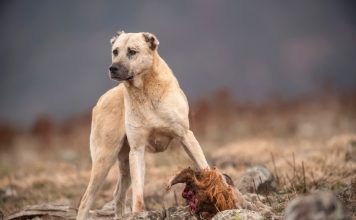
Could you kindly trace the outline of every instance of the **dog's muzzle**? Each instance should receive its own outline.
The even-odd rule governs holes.
[[[129,74],[129,72],[126,67],[125,69],[124,67],[117,64],[112,64],[109,68],[110,74],[110,78],[116,80],[120,81],[129,80],[133,79],[133,76]]]

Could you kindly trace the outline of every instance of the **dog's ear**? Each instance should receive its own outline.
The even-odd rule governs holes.
[[[116,32],[114,36],[110,39],[110,42],[113,46],[114,43],[121,34],[125,33],[125,32],[121,30],[121,31]]]
[[[143,35],[145,40],[148,44],[150,49],[155,50],[159,44],[159,42],[157,38],[154,34],[146,32],[144,32]]]

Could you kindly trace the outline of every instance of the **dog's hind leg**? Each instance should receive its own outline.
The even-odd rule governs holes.
[[[90,209],[94,203],[96,195],[103,183],[110,169],[117,159],[119,153],[126,140],[125,136],[124,117],[124,96],[123,98],[124,87],[119,85],[105,93],[99,100],[92,113],[92,122],[90,138],[90,150],[92,162],[92,169],[89,184],[82,198],[79,206],[77,220],[86,220]]]
[[[129,157],[130,147],[126,138],[124,143],[123,146],[118,155],[119,174],[119,178],[117,184],[114,194],[115,208],[115,215],[117,218],[124,214],[125,213],[126,201],[127,190],[131,184],[130,168],[129,161]]]
[[[92,169],[89,183],[84,195],[81,200],[78,212],[77,220],[84,220],[88,219],[88,214],[91,207],[93,206],[95,199],[97,193],[103,184],[108,173],[110,169],[117,159],[118,150],[114,149],[111,151],[104,147],[100,146],[91,146],[91,149],[95,148],[95,152],[92,152]]]

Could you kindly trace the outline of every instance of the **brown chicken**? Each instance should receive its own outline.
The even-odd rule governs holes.
[[[238,200],[233,187],[233,183],[230,177],[224,174],[221,174],[216,168],[210,169],[198,170],[194,170],[189,167],[183,170],[179,173],[172,179],[168,188],[178,183],[184,183],[186,184],[185,188],[182,193],[182,197],[186,200],[190,208],[191,212],[199,216],[203,216],[205,218],[210,218],[214,216],[217,212],[229,209],[233,209],[237,207]]]

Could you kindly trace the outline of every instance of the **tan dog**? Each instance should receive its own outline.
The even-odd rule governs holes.
[[[139,212],[144,210],[144,203],[143,194],[145,167],[144,156],[145,149],[151,152],[162,152],[168,147],[173,139],[178,139],[190,157],[199,169],[207,168],[209,167],[202,150],[189,127],[188,112],[188,103],[186,98],[171,70],[157,52],[158,40],[152,33],[129,33],[119,32],[111,39],[112,49],[112,64],[110,68],[110,77],[123,83],[105,93],[99,100],[93,110],[92,127],[90,138],[90,148],[92,160],[92,170],[89,184],[79,206],[77,220],[87,219],[88,213],[94,202],[95,196],[102,185],[112,165],[118,160],[120,175],[114,195],[116,216],[124,215],[126,195],[128,188],[132,181],[133,202],[132,206],[133,212]]]

